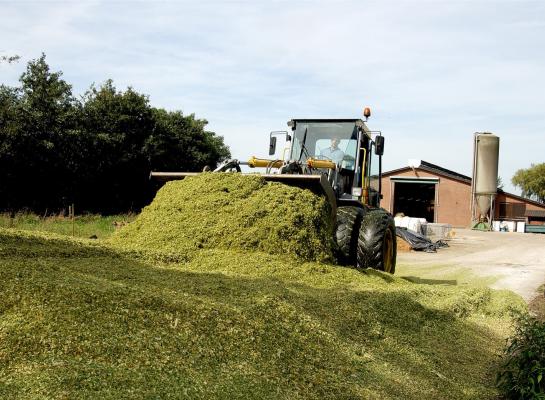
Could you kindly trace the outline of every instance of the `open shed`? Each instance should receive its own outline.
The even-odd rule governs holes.
[[[395,215],[401,213],[413,217],[424,218],[429,222],[446,223],[456,227],[468,227],[471,223],[471,177],[456,172],[423,160],[409,160],[409,166],[385,172],[382,177],[382,195],[381,206]],[[545,220],[545,204],[530,200],[516,195],[499,190],[495,203],[495,219],[522,221],[532,224],[543,224]]]

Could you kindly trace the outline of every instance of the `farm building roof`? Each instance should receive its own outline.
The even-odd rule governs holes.
[[[420,164],[417,168],[418,169],[441,175],[459,180],[469,184],[471,184],[471,177],[467,176],[445,168],[429,162],[422,160],[421,159]],[[383,176],[386,176],[412,169],[410,166],[404,167],[389,171],[383,173]]]

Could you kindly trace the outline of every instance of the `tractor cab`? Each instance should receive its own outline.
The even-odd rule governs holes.
[[[380,133],[373,141],[372,133],[361,119],[292,119],[288,123],[292,130],[288,165],[298,164],[304,174],[324,174],[333,188],[340,203],[348,203],[356,201],[374,207],[379,207],[380,197],[381,157],[383,150],[384,141]]]

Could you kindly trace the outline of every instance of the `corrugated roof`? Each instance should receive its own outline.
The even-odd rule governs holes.
[[[461,174],[456,172],[422,160],[421,163],[421,167],[423,166],[438,173],[440,173],[459,179],[468,181],[470,184],[471,180],[471,177]]]

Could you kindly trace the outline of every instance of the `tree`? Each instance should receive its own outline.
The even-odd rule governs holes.
[[[531,164],[530,168],[524,169],[519,169],[512,178],[512,184],[522,189],[522,196],[542,202],[545,202],[545,163],[538,164]]]
[[[16,196],[14,189],[16,187],[17,173],[15,166],[17,162],[18,150],[17,142],[22,130],[19,122],[22,111],[19,89],[11,88],[4,85],[0,85],[0,183],[0,198],[2,202],[1,206],[10,209],[17,203]]]
[[[130,88],[123,92],[116,89],[112,81],[108,80],[98,88],[92,87],[84,97],[82,109],[82,128],[90,143],[84,147],[89,153],[88,161],[83,163],[88,168],[81,175],[89,178],[81,180],[82,184],[78,192],[81,198],[78,203],[86,202],[88,208],[97,207],[103,211],[114,212],[138,209],[150,201],[154,193],[149,181],[150,170],[171,170],[200,171],[206,165],[213,166],[231,155],[228,149],[223,142],[223,138],[205,130],[206,120],[196,119],[194,115],[185,116],[179,111],[169,112],[163,109],[151,108],[148,96],[141,94]]]
[[[223,138],[205,129],[208,121],[195,118],[194,114],[185,117],[181,111],[168,112],[162,109],[154,109],[154,116],[156,124],[153,132],[146,141],[145,150],[148,155],[152,169],[159,170],[201,171],[205,165],[214,167],[220,162],[230,157],[230,151],[224,143]]]
[[[112,81],[108,80],[98,88],[92,86],[83,99],[81,119],[82,128],[88,141],[85,147],[86,155],[81,171],[78,202],[86,202],[86,207],[113,212],[141,207],[147,195],[148,178],[150,170],[148,158],[144,150],[144,144],[154,128],[155,123],[148,97],[129,88],[124,92],[117,90]]]
[[[111,213],[138,209],[149,202],[154,193],[149,181],[149,171],[156,169],[199,171],[206,165],[213,166],[231,155],[222,138],[205,129],[207,121],[191,115],[185,116],[179,111],[172,112],[151,107],[148,96],[139,93],[130,87],[124,91],[117,90],[110,79],[99,87],[92,86],[79,102],[72,94],[71,85],[62,79],[62,72],[51,72],[43,54],[39,59],[30,61],[20,79],[20,87],[14,88],[0,85],[0,208],[26,208],[37,211],[66,209],[70,203],[75,203],[79,211]]]
[[[51,72],[43,54],[40,58],[29,62],[26,70],[20,77],[21,88],[9,88],[2,85],[0,105],[0,114],[5,121],[0,125],[0,161],[3,165],[2,175],[3,187],[10,203],[16,204],[18,208],[26,207],[32,209],[54,207],[58,206],[58,199],[69,195],[72,180],[66,167],[67,152],[65,134],[75,127],[75,101],[71,92],[71,86],[61,78],[62,72]]]
[[[19,163],[24,163],[21,167],[26,172],[22,188],[26,189],[25,203],[32,208],[38,207],[57,208],[60,198],[65,206],[71,199],[75,177],[70,169],[72,150],[72,143],[68,139],[68,133],[77,127],[77,102],[71,93],[71,85],[62,79],[62,72],[51,72],[49,66],[45,60],[45,53],[40,58],[28,63],[26,71],[21,76],[21,102],[23,109],[21,117],[21,134],[19,138],[20,153],[18,157]]]
[[[0,56],[0,63],[3,62],[5,62],[9,64],[16,62],[20,59],[20,56],[18,55],[9,56],[3,55],[4,56]]]

